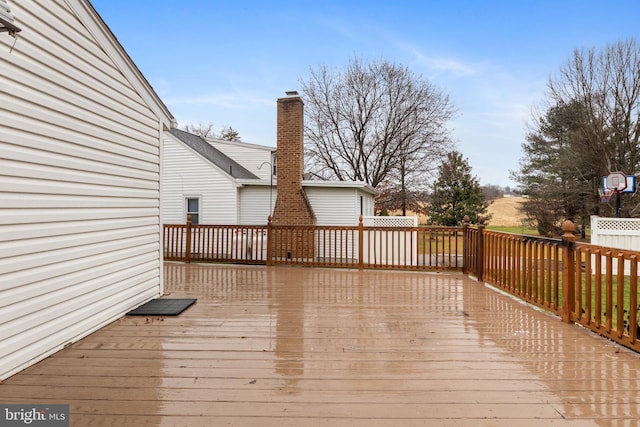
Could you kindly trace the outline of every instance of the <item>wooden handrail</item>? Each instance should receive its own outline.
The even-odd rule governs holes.
[[[576,241],[574,224],[568,220],[564,223],[562,240],[498,232],[487,230],[481,217],[474,228],[466,217],[461,227],[366,227],[360,217],[357,226],[274,226],[270,218],[266,226],[208,225],[193,225],[189,217],[186,224],[165,225],[163,235],[166,260],[243,263],[367,269],[456,270],[476,276],[479,281],[488,283],[558,316],[565,322],[574,322],[640,352],[638,272],[640,261],[640,252],[602,247]]]

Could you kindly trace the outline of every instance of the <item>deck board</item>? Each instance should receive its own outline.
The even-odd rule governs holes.
[[[69,403],[73,426],[201,426],[224,425],[251,426],[484,426],[632,426],[640,419],[640,357],[581,328],[569,325],[457,273],[385,272],[276,267],[165,264],[166,292],[170,298],[198,298],[198,302],[177,317],[124,317],[0,384],[0,403]]]

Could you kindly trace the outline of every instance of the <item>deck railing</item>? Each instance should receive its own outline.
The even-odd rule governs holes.
[[[640,258],[639,252],[616,249],[583,243],[575,243],[575,263],[575,302],[572,308],[571,320],[584,326],[597,333],[636,350],[640,352],[640,342],[637,341],[640,330],[638,323],[638,265]]]
[[[346,227],[316,226],[311,227],[277,226],[270,223],[265,226],[196,225],[164,225],[165,260],[247,263],[271,265],[295,265],[368,269],[451,270],[462,271],[560,317],[566,322],[575,322],[599,334],[640,352],[640,336],[638,293],[638,275],[640,252],[609,248],[575,241],[574,226],[569,220],[564,223],[562,239],[551,239],[490,231],[486,230],[482,221],[473,227],[467,220],[462,227],[367,227],[360,221],[358,226]]]
[[[634,350],[640,352],[640,336],[638,292],[638,264],[640,260],[640,252],[603,247],[575,241],[574,224],[566,220],[563,226],[564,234],[560,240],[487,231],[480,227],[465,227],[465,242],[470,245],[465,251],[465,264],[470,274],[475,274],[479,279],[562,318],[566,322],[579,324],[599,334]],[[476,256],[480,251],[473,246],[478,241],[482,241],[483,254],[480,258]]]
[[[164,259],[175,261],[225,262],[276,265],[297,265],[327,267],[401,269],[424,270],[463,270],[463,227],[382,227],[364,226],[361,218],[357,226],[287,226],[268,224],[264,226],[210,225],[176,224],[164,225]]]
[[[266,258],[267,241],[266,237],[267,231],[265,226],[207,225],[192,225],[189,221],[187,224],[169,225],[164,225],[164,260],[192,262],[229,262],[250,264],[255,263],[263,263]]]
[[[527,301],[556,314],[561,314],[560,293],[561,295],[560,278],[562,240],[558,240],[496,232],[484,231],[484,269],[483,280]]]

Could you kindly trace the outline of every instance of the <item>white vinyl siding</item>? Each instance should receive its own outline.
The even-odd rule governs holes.
[[[358,220],[360,213],[360,192],[353,188],[319,187],[305,187],[304,189],[316,216],[317,221],[317,225],[351,226],[358,225]]]
[[[374,197],[369,193],[357,189],[357,198],[362,200],[362,216],[375,216],[375,204]],[[358,205],[358,209],[360,210],[360,205]]]
[[[257,185],[251,185],[241,188],[240,193],[240,225],[266,225],[268,222],[268,216],[272,213],[275,206],[275,202],[277,197],[277,190],[274,185],[270,198],[270,190],[269,186]],[[271,197],[271,210],[269,210],[269,203]]]
[[[374,199],[372,194],[353,187],[347,187],[315,186],[304,186],[304,190],[315,213],[318,225],[352,226],[357,225],[360,214],[360,203],[362,198],[364,216],[372,216],[374,211]],[[240,189],[240,224],[247,225],[266,225],[269,213],[269,185],[247,185]],[[277,186],[274,185],[272,197],[273,209],[277,196]]]
[[[168,224],[185,224],[185,197],[200,197],[200,224],[238,224],[238,188],[233,179],[200,155],[166,131],[164,134],[162,176],[162,207],[163,223]]]
[[[56,0],[10,1],[13,14],[22,31],[12,52],[13,39],[0,32],[0,218],[0,380],[7,377],[121,316],[129,310],[161,293],[159,177],[160,134],[161,122],[140,93],[112,60],[115,49],[101,45],[92,36],[96,30],[88,28],[71,7],[83,2]]]

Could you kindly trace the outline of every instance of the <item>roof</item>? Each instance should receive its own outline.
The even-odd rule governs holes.
[[[355,188],[369,193],[375,196],[379,195],[379,191],[370,185],[363,181],[349,181],[327,180],[319,180],[302,180],[302,187],[337,188]]]
[[[326,180],[302,180],[302,187],[326,188],[354,188],[368,193],[375,197],[379,195],[379,191],[374,188],[370,185],[363,181],[348,181]],[[277,188],[277,179],[274,179],[271,184],[269,180],[260,179],[256,180],[239,180],[239,183],[243,185],[248,185],[267,186],[272,185]]]
[[[171,129],[169,132],[189,147],[198,153],[210,162],[232,177],[238,179],[258,179],[260,178],[238,163],[214,147],[201,137],[179,129]]]
[[[232,145],[240,147],[245,147],[263,150],[267,151],[272,152],[276,151],[276,147],[257,144],[249,143],[239,140],[227,140],[218,138],[214,138],[206,137],[205,140],[212,143],[217,144]]]

